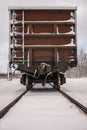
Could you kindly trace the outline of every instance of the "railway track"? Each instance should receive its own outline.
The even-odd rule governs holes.
[[[11,108],[22,98],[22,96],[26,94],[27,92],[27,90],[25,91],[20,95],[17,97],[10,103],[0,111],[0,119],[4,117],[5,115],[10,109]]]
[[[27,90],[25,91],[20,95],[16,98],[10,103],[0,111],[0,119],[4,117],[9,110],[19,101],[22,97],[23,96],[27,93]],[[87,107],[86,107],[73,98],[61,90],[57,91],[59,92],[65,97],[71,101],[73,103],[79,108],[86,114],[87,114]]]
[[[67,94],[61,90],[58,91],[62,94],[62,95],[68,99],[80,109],[86,114],[87,114],[87,107],[83,105],[79,102]]]

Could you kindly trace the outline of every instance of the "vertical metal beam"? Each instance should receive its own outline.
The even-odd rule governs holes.
[[[58,28],[57,24],[54,24],[54,33],[57,34],[57,30]]]
[[[15,11],[13,9],[12,18],[13,21],[12,30],[13,35],[12,39],[12,43],[10,44],[13,44],[13,51],[11,52],[15,52],[14,47],[14,32],[15,24],[14,26],[15,15]],[[14,62],[14,55],[12,53],[12,59]],[[14,63],[13,62],[13,64],[14,64]]]
[[[56,64],[54,64],[58,67],[59,55],[58,49],[56,48],[54,48],[54,60]]]
[[[24,63],[24,9],[22,12],[22,37],[23,43],[22,43],[23,55],[23,65]]]
[[[75,53],[76,60],[77,62],[77,56],[76,58],[77,54],[77,10],[75,10],[75,38],[76,50],[76,55]]]
[[[28,61],[27,66],[29,67],[30,66],[30,62],[29,57],[30,57],[29,53],[29,49],[28,51]]]
[[[9,51],[8,56],[8,69],[7,67],[8,75],[8,80],[11,80],[12,76],[11,75],[11,67],[10,62],[12,57],[11,56],[11,48],[10,47],[11,43],[11,39],[10,35],[11,29],[10,23],[11,17],[11,10],[9,10],[9,44],[8,51],[9,49],[8,53]]]
[[[58,67],[59,55],[58,49],[57,51],[57,67]]]
[[[30,63],[29,61],[30,68],[32,65],[32,61],[33,59],[32,54],[33,56],[33,52],[32,48],[29,48],[29,59]]]

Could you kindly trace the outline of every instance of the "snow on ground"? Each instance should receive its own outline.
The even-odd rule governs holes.
[[[9,104],[7,103],[9,103],[20,94],[25,90],[25,87],[24,86],[20,84],[19,79],[14,79],[11,81],[6,80],[8,79],[0,79],[0,110],[5,106]]]
[[[41,85],[37,85],[38,89],[34,89],[26,94],[7,114],[0,122],[0,130],[30,130],[28,129],[33,130],[67,130],[87,130],[87,116],[82,112],[74,105],[71,103],[59,93],[56,91],[52,91],[48,85],[47,86],[48,89],[44,90],[45,89],[40,89]],[[64,85],[62,85],[62,90],[68,93],[74,97],[77,97],[77,99],[87,104],[87,78],[83,78],[79,79],[67,79],[67,83]],[[0,105],[4,104],[2,103],[4,102],[12,100],[12,98],[18,95],[24,91],[25,89],[26,88],[19,84],[19,79],[15,79],[10,82],[6,80],[2,79],[4,80],[0,80]]]
[[[64,84],[61,88],[61,89],[70,95],[74,98],[76,99],[84,105],[86,105],[87,107],[87,78],[70,78],[72,79],[68,79],[66,80],[66,84]]]

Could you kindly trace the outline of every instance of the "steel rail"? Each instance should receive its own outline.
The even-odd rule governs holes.
[[[68,99],[80,109],[86,114],[87,114],[87,107],[83,105],[79,102],[67,94],[61,90],[59,90],[60,93]]]
[[[19,101],[22,97],[23,96],[27,93],[27,90],[25,91],[20,95],[17,97],[10,103],[0,111],[0,119],[4,117],[5,115],[10,109],[11,108]]]

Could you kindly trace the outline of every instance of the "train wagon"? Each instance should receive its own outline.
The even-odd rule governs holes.
[[[37,83],[41,83],[45,86],[46,82],[54,85],[52,86],[58,90],[60,89],[60,85],[64,84],[66,81],[64,74],[70,67],[75,67],[77,64],[77,21],[76,17],[77,8],[75,7],[9,7],[9,69],[8,74],[9,78],[11,73],[14,68],[14,70],[18,70],[21,72],[21,76],[20,81],[22,84],[26,85],[26,89],[29,90],[33,87],[33,85]]]

